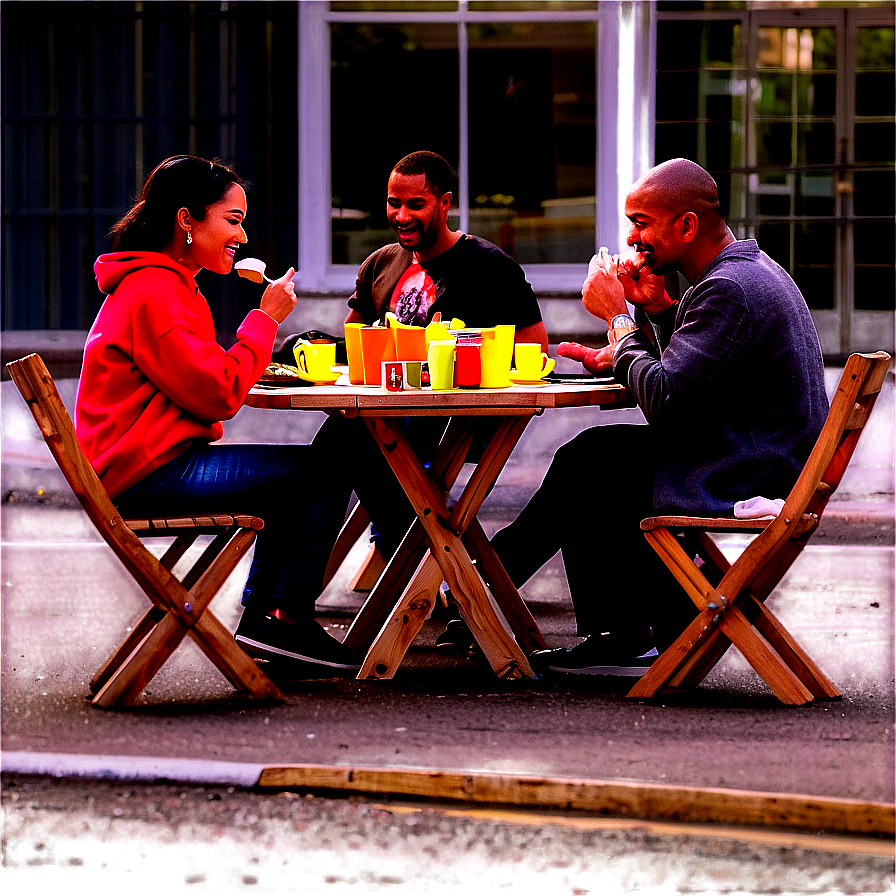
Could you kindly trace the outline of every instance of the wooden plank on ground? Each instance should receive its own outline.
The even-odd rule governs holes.
[[[853,834],[894,838],[894,804],[823,796],[605,780],[595,780],[417,769],[306,765],[284,765],[264,768],[258,781],[259,787],[289,790],[322,790],[411,797],[516,806],[574,810],[610,816],[696,823],[731,824],[778,828],[805,829],[823,833]]]

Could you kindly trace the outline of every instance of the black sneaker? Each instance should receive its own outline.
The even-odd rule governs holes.
[[[446,629],[437,637],[435,644],[436,649],[444,653],[465,653],[477,647],[475,639],[466,623],[460,619],[448,621]]]
[[[658,657],[657,647],[642,643],[632,647],[630,642],[623,647],[608,634],[591,635],[575,647],[536,651],[529,657],[535,672],[551,672],[582,675],[597,675],[627,677],[641,677]]]
[[[339,670],[359,670],[362,664],[347,647],[327,633],[323,627],[315,620],[294,624],[285,622],[269,615],[259,616],[244,611],[234,638],[244,651],[252,657],[274,661],[288,659]]]

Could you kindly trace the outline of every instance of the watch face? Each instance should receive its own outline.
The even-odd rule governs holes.
[[[613,329],[628,326],[634,326],[634,322],[630,315],[626,314],[621,314],[615,316],[612,320],[610,326]]]

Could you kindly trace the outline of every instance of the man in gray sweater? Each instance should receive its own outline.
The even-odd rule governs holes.
[[[689,600],[644,540],[638,521],[656,513],[731,515],[736,502],[754,497],[784,498],[794,483],[822,427],[828,410],[820,345],[806,302],[790,276],[751,240],[737,241],[722,218],[715,181],[698,164],[677,158],[645,172],[630,189],[625,206],[633,258],[608,257],[593,264],[583,288],[583,301],[589,312],[607,321],[610,345],[598,351],[566,343],[558,351],[596,373],[612,372],[631,392],[649,425],[606,425],[586,430],[558,450],[541,487],[518,517],[491,541],[516,586],[521,585],[560,549],[563,557],[580,634],[589,636],[574,648],[538,652],[532,659],[538,669],[569,673],[639,675],[696,613]],[[662,275],[679,270],[691,285],[677,303],[667,296]],[[547,517],[556,522],[548,538],[542,525]],[[630,318],[626,300],[634,306],[637,320]]]

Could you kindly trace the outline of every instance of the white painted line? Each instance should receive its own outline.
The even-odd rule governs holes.
[[[42,548],[46,547],[63,548],[103,548],[107,546],[105,541],[0,541],[0,547],[9,548]],[[895,545],[829,544],[811,544],[802,549],[806,551],[862,551],[868,553],[877,553],[896,550]],[[742,551],[747,545],[730,542],[724,542],[720,546],[723,550],[727,548],[734,550]],[[158,535],[159,538],[174,538],[170,533],[166,535]]]
[[[157,781],[164,780],[181,783],[193,783],[250,787],[257,785],[262,771],[266,766],[262,764],[137,756],[101,756],[82,754],[48,753],[23,751],[3,751],[0,755],[0,768],[4,773],[37,774],[55,777],[88,777],[117,780]]]

